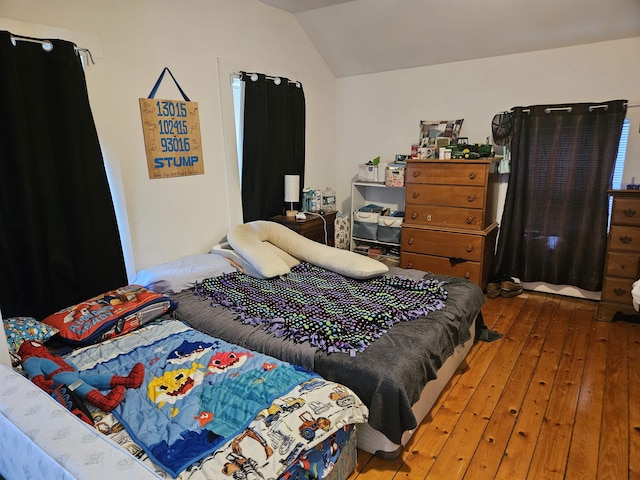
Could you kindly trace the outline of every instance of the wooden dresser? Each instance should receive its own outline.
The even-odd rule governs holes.
[[[640,190],[611,190],[607,192],[613,197],[613,204],[610,229],[607,242],[607,249],[601,299],[598,309],[598,319],[604,321],[611,321],[616,311],[625,314],[638,314],[633,307],[631,294],[632,284],[640,278]]]
[[[271,217],[270,220],[281,224],[301,235],[314,241],[332,246],[334,246],[334,241],[335,229],[334,225],[337,213],[337,211],[320,215],[315,213],[306,213],[306,219],[301,220],[297,220],[293,217],[288,217],[281,215]]]
[[[497,161],[493,159],[462,160],[416,160],[407,162],[405,218],[401,238],[401,267],[420,269],[438,274],[464,277],[485,288],[492,268],[498,227],[496,221],[496,205],[498,193]]]

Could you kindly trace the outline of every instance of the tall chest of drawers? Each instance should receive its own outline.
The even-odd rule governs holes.
[[[633,307],[631,292],[632,285],[640,276],[640,190],[611,190],[607,192],[613,197],[613,205],[611,215],[611,223],[607,243],[601,300],[598,307],[598,319],[604,321],[611,321],[616,312],[620,312],[624,314],[638,314]]]
[[[433,160],[407,161],[405,220],[402,228],[401,243],[401,267],[418,269],[444,275],[464,277],[485,289],[492,266],[498,229],[496,221],[496,205],[498,193],[498,182],[497,163],[494,159],[472,160]]]

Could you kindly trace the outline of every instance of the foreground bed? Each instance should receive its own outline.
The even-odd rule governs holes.
[[[353,393],[341,385],[326,381],[308,371],[205,335],[178,321],[168,319],[156,321],[123,336],[71,352],[64,358],[74,363],[83,374],[119,374],[128,371],[130,365],[140,362],[145,366],[145,379],[141,387],[128,389],[124,401],[110,414],[93,410],[96,429],[77,418],[45,392],[14,371],[2,366],[0,376],[3,387],[0,398],[0,474],[9,480],[27,478],[99,478],[136,479],[173,477],[192,480],[211,478],[288,478],[302,471],[332,479],[345,479],[355,466],[354,424],[366,421],[367,410]]]

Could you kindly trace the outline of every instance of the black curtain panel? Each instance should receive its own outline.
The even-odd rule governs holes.
[[[41,43],[22,40],[13,41],[10,33],[2,30],[0,37],[0,223],[3,234],[0,244],[0,263],[2,270],[0,289],[0,309],[4,317],[17,316],[32,316],[40,319],[58,310],[110,289],[125,285],[127,280],[117,223],[98,138],[91,112],[81,60],[71,42],[51,39],[52,50],[46,51]]]
[[[519,107],[513,109],[513,131],[511,169],[493,273],[513,276],[529,282],[539,281],[559,285],[570,285],[591,291],[601,291],[607,235],[608,213],[608,195],[627,103],[621,100],[602,103],[589,103]]]
[[[304,186],[305,144],[305,100],[302,85],[298,82],[292,82],[285,78],[276,79],[260,74],[249,74],[242,72],[241,77],[245,84],[244,113],[243,164],[241,180],[243,215],[244,222],[269,218],[283,213],[284,205],[284,174],[300,175],[300,185]]]

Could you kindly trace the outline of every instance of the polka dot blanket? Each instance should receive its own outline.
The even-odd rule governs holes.
[[[213,305],[222,305],[237,313],[244,323],[262,327],[277,337],[286,336],[297,342],[307,341],[314,346],[326,352],[344,352],[354,356],[387,331],[389,327],[398,322],[411,320],[443,308],[448,294],[442,283],[434,279],[425,279],[417,281],[395,276],[383,276],[368,280],[355,280],[307,263],[303,263],[291,269],[291,273],[271,279],[259,279],[237,272],[207,279],[195,286],[195,294],[211,299]]]

